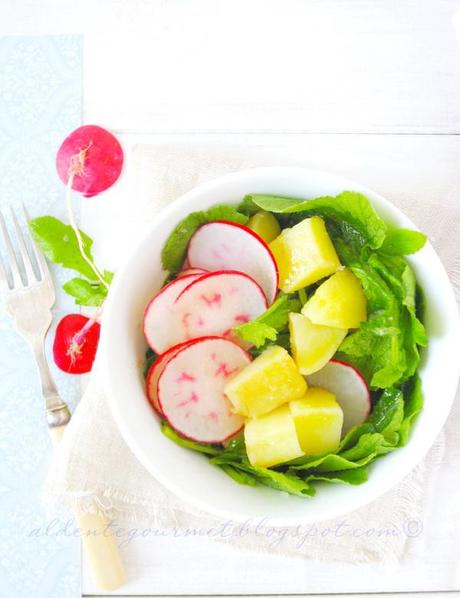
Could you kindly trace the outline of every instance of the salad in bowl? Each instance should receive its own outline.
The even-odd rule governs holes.
[[[459,320],[454,294],[445,271],[433,247],[400,210],[374,191],[340,176],[304,168],[269,167],[236,172],[196,187],[158,213],[141,238],[130,248],[124,264],[118,268],[104,306],[104,321],[101,331],[101,362],[111,412],[128,446],[152,476],[187,503],[227,519],[243,521],[266,517],[272,525],[306,524],[346,514],[385,493],[419,463],[437,437],[449,413],[458,379]]]
[[[146,304],[143,329],[148,348],[145,367],[146,396],[162,422],[161,429],[170,441],[207,457],[210,466],[219,468],[239,484],[254,486],[261,485],[301,497],[314,497],[317,482],[358,485],[367,481],[372,463],[408,443],[413,422],[423,407],[423,393],[418,371],[422,351],[429,343],[423,322],[424,295],[405,256],[420,251],[427,239],[418,231],[388,226],[363,193],[344,190],[340,194],[307,199],[249,193],[237,204],[215,204],[206,210],[191,212],[176,225],[162,247],[162,264],[168,274],[163,286]]]

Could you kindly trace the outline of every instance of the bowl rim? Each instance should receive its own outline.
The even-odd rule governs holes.
[[[326,177],[332,184],[336,183],[344,189],[353,190],[369,196],[372,203],[375,199],[413,230],[419,230],[409,218],[396,206],[383,196],[373,190],[350,179],[324,170],[304,167],[276,166],[266,166],[244,169],[214,178],[191,189],[162,209],[127,253],[114,278],[104,308],[104,322],[110,321],[117,295],[123,287],[123,281],[132,259],[140,245],[144,242],[174,213],[178,214],[175,224],[187,214],[194,210],[192,201],[200,195],[248,176],[266,175]],[[305,517],[272,517],[269,524],[282,526],[318,522],[334,517],[339,517],[368,504],[395,486],[413,469],[422,461],[434,443],[448,416],[454,400],[460,372],[460,362],[454,368],[450,368],[447,393],[448,397],[443,405],[442,414],[422,448],[415,456],[409,451],[404,451],[411,443],[395,452],[400,456],[398,471],[393,476],[365,483],[366,488],[353,502],[353,506],[326,510],[319,516],[311,517],[307,508]],[[191,495],[184,496],[183,488],[177,485],[157,468],[153,466],[151,458],[144,452],[133,430],[126,424],[119,403],[115,398],[117,390],[113,385],[110,374],[111,362],[108,347],[110,343],[110,326],[102,326],[101,339],[101,360],[103,385],[107,396],[110,409],[116,424],[128,446],[149,474],[180,499],[203,511],[221,517],[243,522],[249,520],[246,514],[223,508]],[[451,308],[455,306],[456,317],[449,327],[449,338],[454,337],[460,341],[460,320],[454,291],[441,260],[432,245],[428,240],[425,246],[431,253],[438,263],[439,271],[447,283],[444,301]]]

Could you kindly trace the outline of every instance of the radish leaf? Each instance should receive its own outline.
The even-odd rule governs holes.
[[[92,281],[96,280],[94,272],[81,255],[75,233],[70,225],[65,224],[57,218],[50,216],[42,216],[29,221],[29,227],[34,240],[48,259],[54,263],[75,271]],[[88,256],[92,259],[91,249],[94,242],[86,234],[80,231],[82,237],[84,250]]]
[[[98,307],[102,305],[107,296],[107,290],[101,283],[91,282],[82,278],[73,278],[62,285],[63,290],[74,298],[77,305]]]
[[[29,220],[29,226],[32,237],[49,261],[75,271],[82,276],[74,278],[63,284],[63,290],[74,298],[77,305],[98,307],[103,303],[107,295],[108,289],[96,278],[94,270],[90,266],[82,257],[75,233],[71,226],[64,223],[58,219],[50,216],[44,216]],[[88,257],[93,261],[92,250],[93,240],[80,230],[84,251]],[[113,278],[113,272],[104,271],[103,279],[109,286]]]
[[[288,296],[290,295],[280,294],[277,299],[266,311],[253,321],[238,326],[233,328],[240,338],[256,346],[257,348],[263,346],[268,340],[273,341],[277,340],[278,333],[288,326],[289,313],[300,311],[301,306],[299,301]]]

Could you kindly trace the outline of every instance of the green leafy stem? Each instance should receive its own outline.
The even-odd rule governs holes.
[[[88,263],[88,259],[94,264],[92,252],[93,241],[83,231],[79,231],[81,244],[74,230],[71,226],[52,216],[43,216],[30,220],[29,227],[33,238],[48,260],[67,269],[75,271],[80,276],[72,278],[63,285],[64,291],[75,299],[76,305],[98,307],[102,305],[106,298],[109,286],[113,278],[113,273],[105,270],[102,275],[105,284],[104,285],[96,274],[97,270]],[[86,257],[83,256],[79,246],[82,245]]]

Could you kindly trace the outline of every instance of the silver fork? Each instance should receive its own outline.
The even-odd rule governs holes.
[[[5,309],[12,318],[16,331],[24,337],[32,349],[40,376],[42,393],[45,402],[46,418],[49,428],[65,426],[70,419],[70,413],[67,405],[60,397],[48,366],[45,351],[45,338],[52,321],[51,309],[55,302],[55,291],[46,261],[29,235],[29,249],[15,213],[11,207],[11,214],[16,238],[14,245],[2,214],[0,211],[0,225],[7,257],[0,261],[0,282],[5,298]],[[26,209],[22,206],[25,220],[28,224],[29,218]],[[32,254],[35,259],[35,268],[32,259]]]
[[[55,301],[55,291],[45,258],[28,234],[28,245],[15,213],[11,208],[11,213],[15,235],[14,245],[3,216],[0,211],[0,226],[7,255],[7,259],[0,258],[0,286],[5,296],[5,309],[12,317],[16,331],[24,337],[32,348],[41,378],[42,394],[45,400],[46,417],[52,439],[55,445],[59,445],[60,440],[70,418],[70,413],[66,404],[60,397],[47,363],[44,346],[45,337],[52,321],[51,309]],[[121,586],[126,581],[123,565],[114,534],[110,528],[110,524],[102,512],[91,513],[81,512],[77,509],[74,514],[77,522],[94,581],[101,589],[111,591]],[[23,205],[24,220],[29,223],[29,217]],[[34,267],[32,255],[36,263]]]

